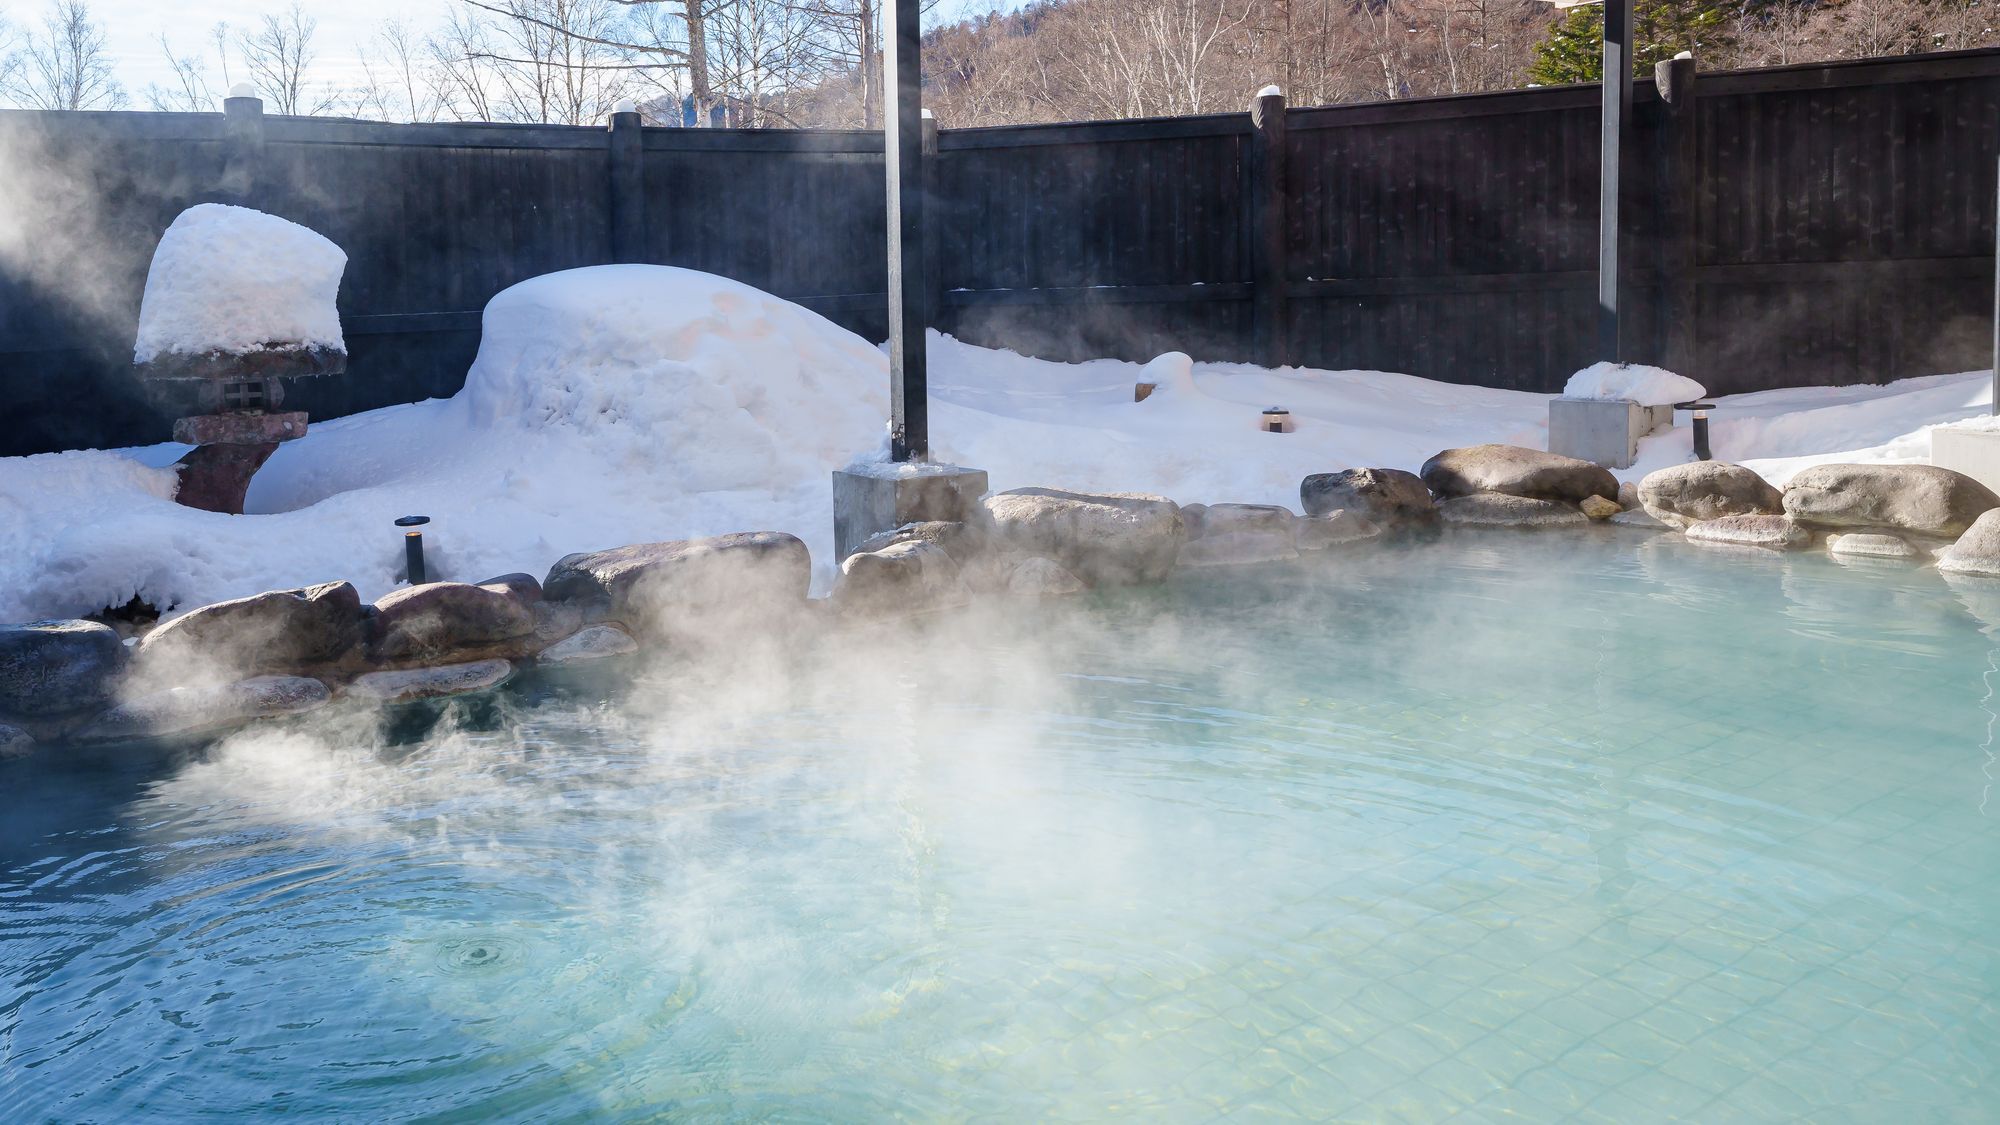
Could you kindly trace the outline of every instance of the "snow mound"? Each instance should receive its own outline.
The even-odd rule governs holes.
[[[634,483],[692,491],[782,487],[845,463],[857,450],[877,443],[886,426],[886,358],[866,342],[806,309],[730,279],[674,267],[624,265],[581,268],[529,279],[494,296],[483,313],[481,345],[460,396],[475,427],[520,427],[550,440],[565,434],[624,466]]]
[[[1600,362],[1573,374],[1564,388],[1563,397],[1608,400],[1627,400],[1646,406],[1669,405],[1696,400],[1706,394],[1705,388],[1691,379],[1660,368],[1641,365]]]
[[[240,353],[269,347],[345,349],[335,302],[347,257],[336,244],[308,228],[256,210],[220,204],[201,204],[182,212],[164,232],[152,258],[141,307],[133,361],[144,364],[164,353]]]

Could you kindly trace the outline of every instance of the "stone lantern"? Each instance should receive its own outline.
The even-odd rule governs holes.
[[[137,374],[154,399],[181,416],[173,425],[173,440],[197,447],[181,458],[177,503],[209,511],[241,515],[250,478],[282,442],[305,435],[306,413],[282,410],[286,380],[343,373],[347,362],[334,301],[347,257],[335,244],[302,226],[246,208],[204,203],[181,214],[163,235],[149,272],[135,352]]]

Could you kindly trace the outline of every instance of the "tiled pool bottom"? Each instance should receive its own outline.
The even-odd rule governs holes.
[[[254,1112],[351,1119],[1305,1119],[1990,1121],[2000,1117],[2000,866],[1991,728],[2000,655],[1967,601],[2000,621],[2000,594],[1958,593],[1930,572],[1710,552],[1674,538],[1496,536],[1324,559],[828,643],[735,666],[661,669],[632,682],[554,685],[461,731],[389,747],[338,725],[240,737],[200,759],[100,767],[0,764],[0,1119],[193,1119]]]

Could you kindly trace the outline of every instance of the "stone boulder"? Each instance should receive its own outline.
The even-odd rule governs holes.
[[[1296,517],[1288,508],[1273,505],[1226,503],[1214,505],[1195,504],[1181,506],[1181,512],[1190,542],[1205,538],[1228,535],[1253,534],[1280,536],[1290,542]]]
[[[521,603],[531,606],[542,602],[544,597],[543,591],[540,581],[533,576],[523,572],[511,572],[474,584],[486,588],[502,587]]]
[[[1937,570],[1950,574],[2000,578],[2000,508],[1980,515],[1954,543],[1937,554]]]
[[[916,541],[932,543],[943,549],[962,565],[972,560],[980,548],[979,529],[970,523],[951,521],[920,521],[903,525],[870,537],[855,548],[857,552],[876,552],[897,543]]]
[[[1632,506],[1610,517],[1603,522],[1611,526],[1654,532],[1663,532],[1680,529],[1670,527],[1649,513],[1641,506]]]
[[[362,643],[365,616],[357,590],[346,581],[302,588],[268,592],[197,608],[150,631],[137,645],[137,656],[148,665],[185,679],[189,669],[205,672],[285,672],[338,660]]]
[[[0,626],[0,713],[28,716],[52,715],[94,706],[109,697],[114,681],[125,663],[126,651],[116,631],[103,624],[82,620],[54,620],[25,624]]]
[[[1610,500],[1598,495],[1585,496],[1578,506],[1580,511],[1589,519],[1600,522],[1619,514],[1623,509],[1618,501]]]
[[[1815,527],[1831,529],[1870,528],[1890,529],[1943,537],[1958,537],[1986,512],[2000,507],[2000,497],[1968,476],[1932,465],[1873,465],[1833,464],[1806,468],[1790,479],[1783,493],[1783,510],[1797,521]]]
[[[1683,528],[1692,523],[1737,515],[1779,515],[1784,511],[1782,493],[1754,471],[1731,463],[1708,461],[1671,466],[1649,474],[1637,486],[1638,501],[1651,516],[1670,526]]]
[[[1081,592],[1086,588],[1080,580],[1052,559],[1040,557],[1032,557],[1019,561],[1007,572],[1004,582],[1004,591],[1013,596],[1034,597],[1065,596]]]
[[[373,672],[360,676],[348,686],[347,693],[351,698],[387,705],[487,691],[504,683],[513,675],[514,665],[504,658],[437,666]]]
[[[562,666],[593,662],[638,652],[639,646],[628,634],[612,625],[594,625],[583,629],[542,651],[536,660],[543,665]]]
[[[1619,483],[1608,470],[1590,462],[1538,450],[1498,444],[1487,444],[1441,451],[1424,463],[1420,475],[1423,482],[1440,497],[1460,497],[1480,493],[1495,493],[1575,504],[1592,494],[1616,501]]]
[[[528,636],[536,630],[536,618],[529,602],[524,601],[515,587],[498,583],[480,586],[454,582],[435,582],[396,590],[376,602],[374,656],[384,661],[429,660],[468,650],[479,649]]]
[[[947,551],[936,543],[914,539],[897,542],[872,552],[856,552],[842,562],[840,577],[832,594],[833,604],[843,610],[883,614],[927,611],[965,602],[966,590],[959,567]]]
[[[1446,499],[1438,504],[1439,517],[1449,525],[1538,529],[1587,526],[1590,520],[1575,508],[1546,500],[1501,493],[1477,493]]]
[[[79,742],[106,742],[207,734],[262,719],[302,714],[322,707],[332,698],[326,685],[316,678],[273,675],[214,685],[177,687],[131,699],[113,707],[73,735]]]
[[[640,544],[566,556],[557,562],[542,585],[549,600],[595,603],[605,617],[642,631],[689,634],[733,629],[746,621],[804,608],[811,577],[810,552],[798,538],[785,533],[755,532],[679,541]]]
[[[1296,559],[1300,555],[1293,536],[1288,529],[1283,533],[1267,530],[1241,531],[1210,535],[1184,543],[1178,558],[1178,565],[1185,567],[1203,567],[1241,565]]]
[[[1363,468],[1306,476],[1300,486],[1302,508],[1308,517],[1322,517],[1337,511],[1345,511],[1384,528],[1413,523],[1431,523],[1437,520],[1437,512],[1430,490],[1421,478],[1404,470],[1381,468]]]
[[[1830,535],[1827,541],[1827,549],[1831,555],[1868,558],[1914,559],[1920,557],[1920,552],[1907,541],[1897,536],[1873,533],[1847,533]]]
[[[1809,531],[1783,515],[1743,514],[1727,516],[1692,524],[1685,529],[1685,537],[1694,542],[1778,550],[1798,549],[1809,545],[1812,537]]]
[[[1383,534],[1383,527],[1360,515],[1344,510],[1335,510],[1322,515],[1301,519],[1296,522],[1294,538],[1297,549],[1302,552],[1323,550],[1333,547],[1375,538]]]
[[[1028,555],[1052,558],[1078,578],[1092,586],[1155,582],[1170,574],[1188,533],[1177,504],[1157,495],[1126,493],[1092,494],[1042,488],[1022,488],[983,496],[977,515],[997,545]]]

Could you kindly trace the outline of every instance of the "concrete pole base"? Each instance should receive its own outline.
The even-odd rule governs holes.
[[[1636,461],[1639,439],[1662,425],[1671,426],[1673,408],[1669,406],[1642,406],[1630,400],[1603,400],[1559,397],[1549,400],[1549,452],[1592,462],[1607,468],[1620,469],[1629,467]]]
[[[875,535],[912,522],[929,521],[964,522],[971,517],[980,497],[988,490],[988,474],[983,470],[919,462],[899,463],[889,462],[854,466],[832,473],[836,563],[845,560],[863,542]]]

